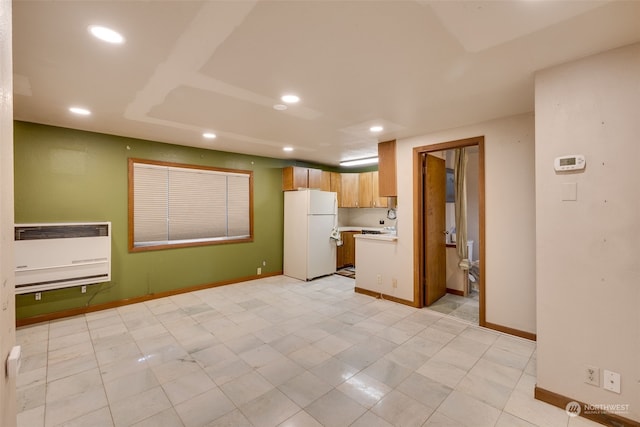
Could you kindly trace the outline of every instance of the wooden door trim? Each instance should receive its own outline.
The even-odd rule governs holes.
[[[424,207],[422,180],[421,154],[472,146],[478,146],[479,153],[478,192],[479,247],[480,266],[479,289],[479,326],[486,326],[486,290],[485,286],[486,268],[486,258],[485,243],[486,239],[485,228],[485,169],[484,136],[475,137],[416,147],[413,148],[413,214],[414,234],[413,238],[414,246],[414,303],[416,307],[423,307],[424,295],[420,279],[424,274],[424,246],[423,235],[424,225],[422,208]]]

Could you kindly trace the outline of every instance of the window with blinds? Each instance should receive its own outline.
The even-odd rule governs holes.
[[[132,251],[222,243],[253,241],[252,215],[252,188],[253,176],[251,171],[220,169],[136,159],[129,159],[129,249]]]

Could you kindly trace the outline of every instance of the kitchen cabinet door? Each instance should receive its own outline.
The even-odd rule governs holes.
[[[337,193],[338,207],[343,207],[342,204],[342,197],[341,199],[342,193],[341,189],[342,185],[341,178],[341,174],[336,172],[330,172],[330,189],[329,191]]]
[[[317,189],[322,189],[322,175],[323,171],[319,169],[317,169],[309,168],[308,170],[307,168],[308,174],[308,188]]]
[[[356,238],[352,237],[361,232],[357,231],[347,231],[345,240],[344,241],[346,246],[345,251],[344,259],[347,265],[351,265],[356,266]]]
[[[327,171],[321,171],[321,182],[320,189],[323,191],[334,191],[332,190],[331,189],[331,173]]]
[[[342,268],[346,266],[345,261],[345,257],[344,242],[343,245],[337,247],[336,254],[336,269],[338,269]],[[344,233],[341,233],[341,238],[344,239]]]
[[[379,195],[385,197],[397,197],[396,158],[396,141],[394,140],[378,143],[378,154],[379,162],[378,166],[379,176]]]
[[[376,171],[372,173],[372,193],[373,207],[380,208],[384,208],[388,207],[387,197],[381,197],[379,190],[379,173],[380,172]]]
[[[359,174],[355,173],[342,173],[341,176],[341,191],[342,189],[341,200],[342,200],[341,207],[359,207],[358,203],[359,193]]]
[[[365,172],[359,174],[358,203],[358,207],[365,208],[373,207],[373,176],[372,172]]]
[[[387,207],[387,201],[386,197],[383,198],[379,196],[378,186],[378,171],[371,172],[359,173],[359,207],[366,208],[374,208]]]
[[[282,187],[283,191],[289,191],[296,190],[299,188],[308,188],[308,169],[306,168],[294,166],[291,166],[283,168],[283,183]]]
[[[342,238],[343,242],[342,249],[343,253],[342,266],[355,266],[355,234],[359,234],[359,232],[350,231],[342,232]]]

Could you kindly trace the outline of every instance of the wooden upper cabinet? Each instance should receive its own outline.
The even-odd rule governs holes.
[[[379,172],[379,195],[383,197],[397,197],[396,170],[396,143],[395,139],[390,141],[382,142],[378,144]]]
[[[358,207],[366,208],[373,207],[373,172],[365,172],[359,174],[358,203]]]
[[[330,173],[319,169],[294,166],[291,166],[283,168],[283,182],[282,187],[283,191],[290,191],[297,190],[300,188],[308,188],[319,189],[323,191],[330,191]]]
[[[295,166],[283,167],[283,182],[282,187],[283,191],[293,191],[302,188],[310,188],[336,192],[338,201],[338,207],[360,208],[387,207],[387,198],[379,196],[379,175],[378,171],[359,173],[342,173],[323,171],[318,169]]]
[[[322,170],[309,168],[308,170],[307,168],[308,174],[308,188],[319,189],[321,189],[322,185]]]
[[[358,207],[359,197],[359,173],[342,173],[341,176],[341,207]]]
[[[380,208],[384,208],[388,207],[388,200],[386,196],[381,196],[379,190],[379,171],[374,171],[376,172],[372,172],[372,198],[374,207]]]
[[[341,174],[336,172],[329,172],[330,178],[330,189],[329,191],[337,193],[338,207],[343,207],[341,198],[342,190],[341,191],[342,185]]]
[[[289,191],[296,190],[299,188],[308,188],[309,183],[308,180],[308,169],[306,168],[294,166],[291,166],[283,168],[283,183],[282,187],[283,191]]]
[[[387,207],[387,199],[379,196],[378,186],[378,178],[379,174],[377,170],[372,172],[359,173],[359,207],[366,208],[374,208]]]
[[[332,191],[331,188],[331,173],[327,171],[321,171],[321,182],[320,189],[323,191]]]

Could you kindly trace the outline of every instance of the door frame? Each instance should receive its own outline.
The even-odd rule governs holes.
[[[414,204],[413,209],[414,237],[414,305],[419,308],[424,307],[424,287],[421,282],[425,272],[424,243],[424,204],[423,171],[421,164],[421,154],[473,146],[477,146],[479,151],[478,160],[478,205],[480,270],[479,275],[479,326],[486,326],[486,294],[485,279],[486,275],[485,226],[485,186],[484,135],[470,138],[456,140],[413,148],[413,196]]]

